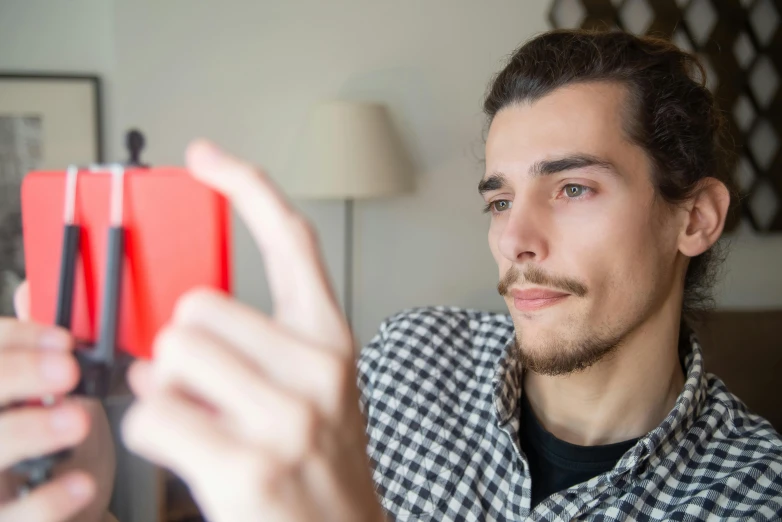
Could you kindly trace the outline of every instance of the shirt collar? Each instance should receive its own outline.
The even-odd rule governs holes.
[[[684,387],[672,409],[663,421],[654,429],[641,438],[633,449],[624,455],[613,471],[617,474],[638,467],[647,459],[664,455],[670,452],[675,446],[680,445],[684,435],[689,431],[702,412],[705,403],[707,392],[707,377],[704,369],[702,348],[695,334],[688,331],[680,355],[686,374]]]
[[[671,411],[657,427],[638,440],[637,444],[622,457],[612,472],[617,475],[638,467],[650,457],[667,453],[680,439],[682,434],[687,432],[700,414],[706,397],[707,378],[704,370],[701,346],[694,333],[684,330],[685,341],[680,344],[680,355],[686,375],[684,387]],[[520,415],[519,404],[523,371],[516,353],[515,332],[506,345],[492,381],[494,397],[495,414],[499,425],[503,425],[513,418]]]
[[[495,414],[499,425],[507,423],[514,415],[518,416],[519,412],[517,407],[521,395],[522,373],[520,362],[516,354],[515,330],[505,347],[494,376],[493,382]]]

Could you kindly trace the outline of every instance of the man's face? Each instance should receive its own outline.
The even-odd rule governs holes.
[[[497,287],[505,299],[515,325],[520,358],[527,369],[549,375],[565,374],[589,366],[617,347],[627,335],[659,309],[665,299],[681,298],[680,270],[676,270],[678,226],[672,208],[656,198],[651,175],[651,164],[642,148],[630,142],[625,131],[627,115],[624,86],[601,82],[565,86],[534,102],[506,107],[494,117],[486,143],[486,172],[481,183],[484,198],[490,209],[489,246],[499,268],[500,283]]]

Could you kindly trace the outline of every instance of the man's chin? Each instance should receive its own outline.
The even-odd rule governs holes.
[[[517,355],[524,369],[543,375],[554,376],[565,375],[584,370],[599,362],[618,348],[621,342],[621,337],[608,336],[604,337],[586,335],[579,338],[573,338],[572,333],[577,330],[572,324],[565,328],[566,323],[560,322],[555,328],[545,328],[540,325],[525,322],[522,328],[516,328],[516,345]]]

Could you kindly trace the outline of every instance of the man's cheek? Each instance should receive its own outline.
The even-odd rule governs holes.
[[[488,234],[488,242],[491,253],[495,261],[498,265],[500,269],[501,276],[504,272],[502,268],[503,262],[504,257],[500,254],[499,249],[499,231],[497,225],[491,224]]]

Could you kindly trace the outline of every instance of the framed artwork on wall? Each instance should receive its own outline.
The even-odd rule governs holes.
[[[0,73],[0,315],[13,315],[13,292],[25,276],[21,221],[20,190],[23,177],[31,170],[50,169],[63,169],[72,164],[103,162],[101,98],[101,82],[97,76],[20,73]]]

